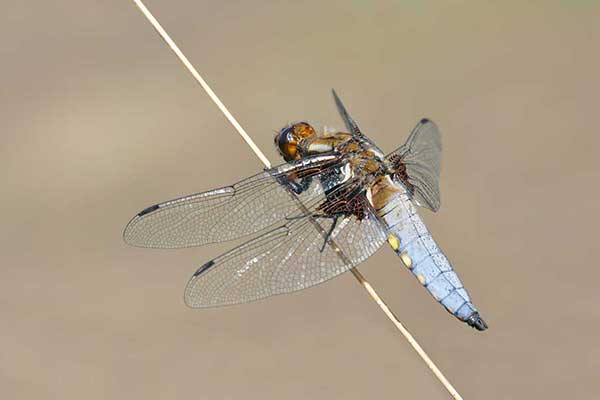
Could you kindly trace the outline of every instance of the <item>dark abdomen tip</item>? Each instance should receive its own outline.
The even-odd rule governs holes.
[[[488,327],[487,323],[482,319],[478,312],[474,312],[465,322],[470,326],[478,330],[479,331],[483,331],[487,329]]]

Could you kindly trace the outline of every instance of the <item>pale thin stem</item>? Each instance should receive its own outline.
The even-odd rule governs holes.
[[[264,165],[268,168],[271,166],[270,162],[261,150],[257,146],[252,139],[229,111],[187,58],[174,41],[170,37],[160,24],[143,3],[141,0],[133,0],[138,7],[154,28],[161,37],[173,51],[179,59],[202,87],[216,105],[254,152]]]
[[[271,166],[270,162],[217,96],[168,34],[156,19],[150,12],[141,0],[133,0],[136,5],[161,37],[172,50],[225,116],[250,147],[256,155],[267,168]],[[410,333],[398,319],[360,272],[356,268],[352,268],[351,271],[357,280],[369,294],[394,325],[402,334],[454,399],[462,400],[461,396],[446,378]]]
[[[443,374],[423,349],[412,335],[389,308],[385,302],[381,299],[375,290],[359,271],[357,268],[352,268],[351,271],[356,278],[395,326],[399,330],[422,359],[438,379],[444,386],[454,399],[462,400],[461,396]]]

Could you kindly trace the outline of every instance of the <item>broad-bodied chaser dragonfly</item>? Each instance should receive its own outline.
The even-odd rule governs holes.
[[[415,206],[425,207],[435,212],[439,209],[439,178],[441,147],[440,132],[432,121],[423,118],[413,130],[405,144],[386,155],[362,132],[333,90],[334,99],[348,132],[318,133],[306,121],[288,125],[276,134],[275,144],[286,162],[232,185],[160,203],[144,209],[131,220],[124,231],[124,240],[131,245],[155,248],[180,248],[226,241],[265,231],[256,237],[201,266],[191,278],[185,290],[185,303],[191,307],[209,307],[244,303],[317,285],[347,271],[371,256],[387,241],[413,275],[450,313],[480,331],[488,327],[472,303],[461,281],[425,226]]]

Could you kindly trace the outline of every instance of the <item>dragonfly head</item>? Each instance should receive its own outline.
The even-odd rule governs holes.
[[[300,159],[301,155],[299,151],[299,143],[304,139],[316,135],[314,128],[306,122],[299,122],[285,127],[278,132],[274,139],[275,145],[280,153],[287,162]]]

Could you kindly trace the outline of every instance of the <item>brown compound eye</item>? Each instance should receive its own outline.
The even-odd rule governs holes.
[[[285,144],[284,144],[282,149],[283,155],[284,153],[284,158],[286,161],[290,161],[295,160],[299,158],[298,155],[297,149],[298,149],[297,143],[293,142],[289,142]]]
[[[313,127],[307,123],[305,122],[299,122],[301,123],[294,124],[293,127],[294,132],[294,136],[299,139],[302,139],[315,135],[315,131]]]
[[[275,137],[275,143],[279,151],[283,156],[285,161],[291,161],[300,159],[301,155],[298,151],[298,145],[300,141],[315,134],[314,130],[308,123],[300,122],[283,128]]]

